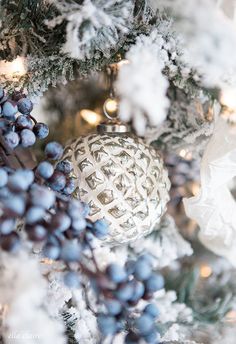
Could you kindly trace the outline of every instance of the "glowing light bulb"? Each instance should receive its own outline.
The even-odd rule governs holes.
[[[111,113],[111,114],[116,112],[118,108],[118,104],[116,100],[115,99],[111,99],[109,98],[105,101],[104,106],[105,110],[109,113]]]
[[[0,64],[0,74],[2,74],[9,78],[17,76],[21,76],[25,74],[26,74],[27,70],[25,64],[25,59],[22,57],[18,56],[17,58],[10,62],[6,61],[1,61]]]
[[[212,268],[208,265],[205,265],[205,264],[201,266],[200,269],[200,276],[203,278],[207,278],[211,276],[212,272]]]
[[[101,121],[102,120],[102,116],[94,111],[88,109],[84,109],[79,112],[79,113],[82,118],[91,125],[94,126],[98,125]]]
[[[234,310],[230,311],[226,314],[226,322],[235,323],[236,323],[236,311]]]
[[[200,185],[197,183],[193,183],[192,188],[192,192],[195,197],[199,192],[200,190]]]
[[[121,66],[126,65],[130,63],[129,60],[125,59],[123,59],[117,63],[118,68],[123,67]]]
[[[179,156],[186,160],[192,160],[192,153],[187,150],[183,149],[181,151],[180,149]]]
[[[224,90],[223,90],[221,94],[221,99],[220,97],[221,104],[229,108],[229,109],[236,110],[236,88],[228,88]]]

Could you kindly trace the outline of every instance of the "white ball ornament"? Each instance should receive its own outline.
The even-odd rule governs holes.
[[[117,245],[130,242],[140,238],[150,233],[161,218],[166,209],[166,205],[169,199],[169,192],[170,184],[166,169],[164,168],[162,159],[154,148],[146,144],[144,140],[130,133],[128,126],[115,121],[111,121],[98,126],[98,133],[81,137],[74,141],[66,148],[64,158],[69,159],[73,164],[75,177],[78,177],[78,194],[79,198],[90,206],[90,211],[89,218],[93,221],[103,218],[106,219],[110,226],[108,236],[105,241],[112,245]]]

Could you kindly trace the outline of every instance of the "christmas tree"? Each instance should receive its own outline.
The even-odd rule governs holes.
[[[0,343],[116,344],[159,343],[200,344],[235,343],[236,317],[236,214],[235,208],[236,142],[235,118],[236,108],[236,36],[235,17],[236,5],[233,0],[23,0],[0,0],[0,296]]]

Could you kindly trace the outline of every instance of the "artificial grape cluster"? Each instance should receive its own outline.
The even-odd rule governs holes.
[[[30,114],[33,108],[33,104],[25,95],[20,92],[16,92],[10,96],[6,95],[5,91],[0,87],[0,131],[5,141],[9,148],[13,149],[20,145],[20,146],[25,147],[29,147],[35,144],[36,139],[43,139],[47,137],[49,133],[49,130],[47,125],[43,123],[37,123],[34,117]]]
[[[161,274],[152,271],[152,262],[149,255],[142,255],[135,261],[131,260],[126,263],[125,267],[115,264],[109,265],[104,273],[92,280],[92,285],[98,294],[103,296],[105,311],[98,315],[98,325],[101,332],[104,337],[109,336],[114,336],[120,332],[126,331],[125,344],[135,344],[143,342],[153,344],[158,343],[159,334],[156,325],[156,321],[159,315],[159,311],[155,304],[151,303],[147,304],[143,311],[135,313],[135,308],[141,300],[149,301],[153,298],[153,294],[164,287],[164,280]]]

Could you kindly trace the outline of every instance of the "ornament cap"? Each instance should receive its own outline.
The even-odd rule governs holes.
[[[103,133],[110,134],[118,134],[129,133],[130,131],[130,127],[128,124],[120,122],[116,120],[111,120],[113,121],[108,121],[100,124],[99,126],[98,124],[97,130],[99,134],[105,134]]]

